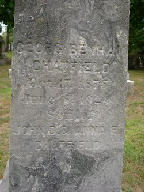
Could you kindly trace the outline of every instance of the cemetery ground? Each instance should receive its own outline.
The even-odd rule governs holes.
[[[135,91],[133,96],[128,97],[127,104],[127,116],[126,120],[125,143],[124,166],[123,172],[123,176],[122,183],[124,192],[144,192],[144,70],[134,70],[130,72],[130,79],[135,81]],[[2,176],[5,169],[6,163],[9,157],[9,138],[10,106],[10,80],[8,76],[8,70],[10,67],[10,65],[1,65],[0,68],[0,180]]]

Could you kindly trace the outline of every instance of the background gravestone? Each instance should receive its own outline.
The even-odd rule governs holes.
[[[125,107],[127,84],[127,58],[128,36],[129,6],[129,0],[66,0],[16,0],[15,15],[14,45],[12,71],[12,95],[11,118],[10,159],[10,192],[75,192],[120,192],[121,188],[121,179],[124,133]]]

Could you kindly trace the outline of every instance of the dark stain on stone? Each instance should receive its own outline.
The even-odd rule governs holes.
[[[91,172],[92,169],[95,163],[96,162],[94,158],[80,153],[78,150],[73,150],[72,153],[72,160],[73,158],[72,166],[73,168],[79,170],[79,171],[82,175],[86,175],[87,173]]]
[[[36,181],[38,182],[37,187],[38,188],[40,189],[40,192],[46,192],[48,190],[50,192],[52,192],[59,191],[61,187],[61,183],[63,182],[62,172],[58,165],[57,164],[56,160],[54,156],[52,157],[53,156],[49,157],[40,162],[39,161],[31,167],[28,167],[24,168],[28,171],[29,175],[29,179],[31,177],[35,178],[34,179],[32,188],[34,185],[35,187]]]
[[[73,144],[70,146],[67,145],[61,150],[57,143],[58,148],[54,150],[44,154],[45,153],[40,152],[40,154],[34,154],[31,163],[28,167],[24,167],[20,165],[16,164],[12,167],[16,170],[11,172],[14,173],[11,179],[11,185],[13,189],[19,190],[22,183],[26,186],[26,191],[31,191],[35,188],[38,192],[62,192],[63,190],[68,188],[69,192],[78,190],[84,181],[84,178],[96,174],[104,165],[104,164],[112,159],[114,155],[109,151],[105,151],[101,153],[97,153],[92,156],[85,154],[83,154],[77,150],[75,145]]]

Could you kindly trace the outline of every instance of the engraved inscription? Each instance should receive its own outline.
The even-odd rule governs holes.
[[[67,192],[120,192],[121,188],[120,184],[124,133],[124,105],[127,86],[126,81],[127,50],[129,5],[128,0],[62,0],[15,0],[15,20],[12,71],[12,103],[11,112],[10,167],[9,188],[10,192],[47,192],[56,192],[60,191]]]

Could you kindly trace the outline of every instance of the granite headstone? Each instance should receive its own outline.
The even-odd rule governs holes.
[[[127,85],[128,32],[129,14],[129,0],[15,0],[15,22],[13,52],[12,77],[11,131],[10,142],[10,165],[9,188],[10,192],[121,192],[121,179],[124,139],[125,108]]]

